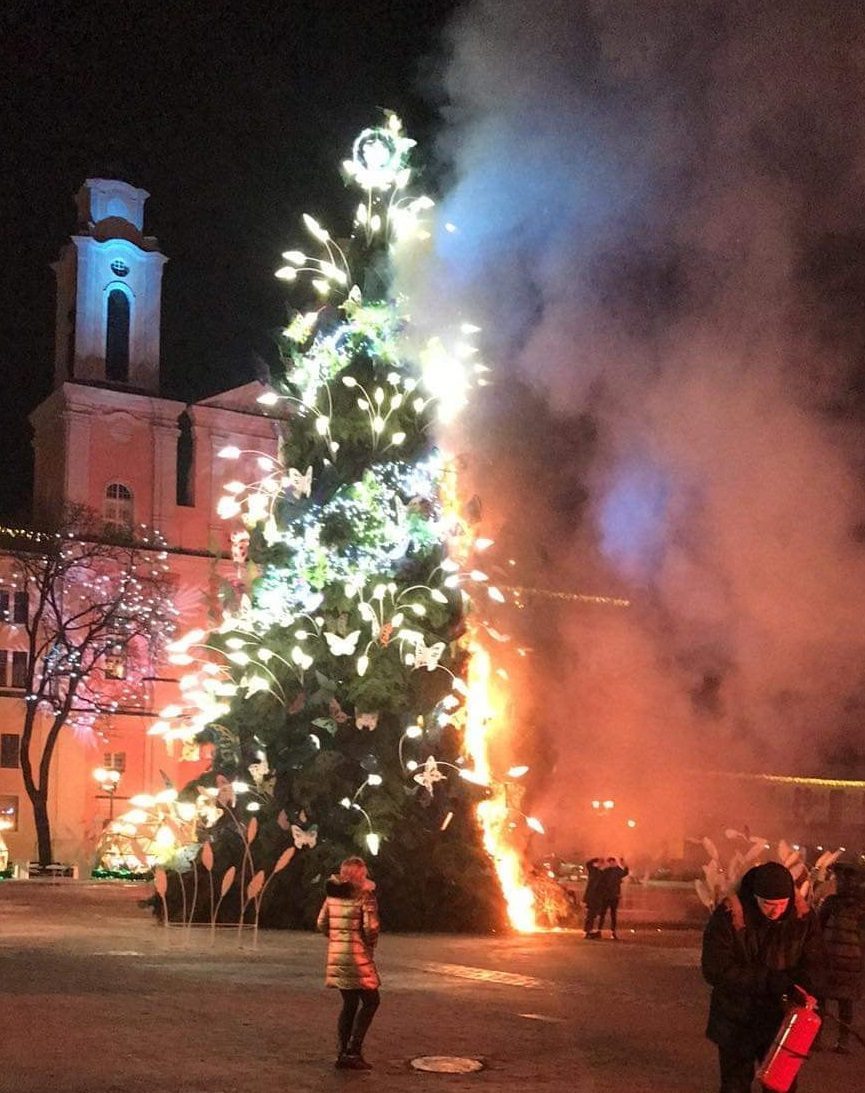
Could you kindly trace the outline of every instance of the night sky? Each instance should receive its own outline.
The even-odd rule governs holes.
[[[50,390],[53,357],[54,277],[49,266],[75,226],[72,196],[87,176],[120,177],[150,191],[144,226],[169,258],[163,281],[162,382],[165,396],[191,399],[246,382],[261,373],[261,360],[273,359],[273,331],[281,325],[286,306],[284,287],[272,278],[282,251],[302,239],[301,214],[307,210],[336,228],[350,220],[353,203],[337,172],[355,134],[388,107],[401,114],[411,134],[423,141],[435,131],[436,102],[429,91],[443,25],[456,6],[453,0],[335,0],[181,4],[6,2],[0,15],[0,205],[3,219],[0,295],[0,362],[6,381],[0,412],[4,473],[0,478],[0,516],[27,516],[31,471],[28,414]]]

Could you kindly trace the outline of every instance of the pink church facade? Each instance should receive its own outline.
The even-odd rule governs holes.
[[[57,281],[57,312],[53,390],[31,416],[34,451],[34,519],[37,523],[73,503],[86,506],[116,525],[153,527],[163,535],[175,584],[180,633],[192,627],[208,628],[217,620],[219,586],[236,575],[226,526],[215,509],[227,479],[253,477],[257,453],[276,455],[282,426],[276,414],[256,401],[267,387],[257,381],[189,405],[159,396],[159,334],[162,270],[165,260],[154,237],[143,234],[146,192],[116,180],[87,179],[78,194],[79,227],[54,264]],[[123,799],[163,788],[163,773],[178,787],[195,777],[205,763],[197,751],[147,734],[160,709],[176,699],[178,668],[157,663],[135,699],[85,732],[62,731],[50,774],[50,807],[56,860],[77,864],[82,875],[92,867],[94,847],[110,812],[123,812]],[[36,855],[35,833],[16,748],[25,697],[21,685],[24,590],[14,588],[0,559],[0,679],[0,813],[9,821],[3,834],[12,864],[26,862]],[[99,787],[92,772],[102,766],[121,771],[114,800]],[[217,454],[229,445],[249,454],[229,463]]]

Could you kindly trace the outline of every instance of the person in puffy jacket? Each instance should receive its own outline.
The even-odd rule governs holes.
[[[342,1006],[338,1021],[338,1052],[336,1067],[343,1069],[370,1070],[371,1066],[362,1056],[363,1042],[380,1002],[379,991],[380,981],[373,956],[380,929],[377,901],[374,893],[375,885],[368,877],[365,863],[359,857],[349,857],[341,863],[339,874],[328,879],[326,886],[326,898],[318,916],[318,929],[328,937],[325,986],[341,990]]]
[[[861,997],[865,978],[865,876],[854,865],[836,864],[833,869],[836,886],[835,893],[827,897],[819,907],[818,918],[822,927],[827,956],[827,969],[824,998],[837,1002],[840,1024],[835,1052],[847,1055],[850,1035],[849,1027],[854,1020],[854,1002]]]
[[[823,987],[822,972],[825,956],[817,918],[796,890],[790,871],[776,861],[751,868],[742,879],[738,893],[725,898],[713,912],[704,932],[702,952],[702,973],[713,989],[706,1036],[718,1045],[721,1077],[720,1093],[748,1093],[751,1089],[756,1063],[765,1055],[784,1018],[785,998],[794,996],[796,984],[818,998]]]

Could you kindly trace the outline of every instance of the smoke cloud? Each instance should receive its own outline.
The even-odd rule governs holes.
[[[439,153],[448,175],[431,256],[398,274],[415,299],[414,317],[434,327],[456,314],[478,323],[495,382],[475,403],[463,439],[502,567],[514,558],[517,584],[628,596],[630,609],[528,599],[519,624],[534,653],[523,669],[522,743],[553,770],[547,802],[564,825],[576,789],[645,805],[653,789],[660,809],[693,768],[846,775],[863,755],[861,728],[865,699],[865,513],[862,476],[865,405],[865,13],[847,2],[657,0],[653,3],[473,0],[452,23],[442,66],[443,122]]]

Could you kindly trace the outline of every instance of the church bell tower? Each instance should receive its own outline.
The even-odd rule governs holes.
[[[167,258],[159,252],[157,239],[143,235],[144,207],[149,193],[119,180],[88,178],[77,193],[78,229],[53,265],[57,280],[57,304],[54,388],[68,382],[116,387],[152,394],[159,393],[159,353],[162,267]]]

